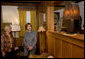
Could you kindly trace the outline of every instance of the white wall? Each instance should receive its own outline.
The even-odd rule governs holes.
[[[84,1],[82,1],[78,3],[80,10],[80,15],[82,18],[82,26],[81,24],[82,28],[83,29],[84,29],[83,24],[84,26]]]
[[[64,9],[63,7],[62,9],[60,9],[53,12],[59,12],[59,16],[60,20],[59,19],[59,24],[62,26],[63,17]]]
[[[63,16],[64,8],[62,9],[60,9],[53,12],[59,12],[60,13],[60,17],[58,18],[62,18]]]
[[[2,11],[3,23],[10,23],[15,24],[19,24],[19,15],[17,7],[18,8],[17,6],[2,6]]]

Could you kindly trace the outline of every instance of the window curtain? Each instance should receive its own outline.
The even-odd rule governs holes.
[[[37,32],[37,23],[36,14],[36,10],[30,10],[30,15],[32,28],[33,31]]]
[[[21,36],[19,37],[24,36],[24,34],[26,31],[25,27],[26,23],[26,11],[24,10],[19,10],[19,22],[21,30],[19,34]]]

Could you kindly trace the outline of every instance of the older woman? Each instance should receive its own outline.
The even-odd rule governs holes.
[[[11,26],[8,25],[7,27],[6,25],[4,30],[6,31],[1,35],[1,48],[2,56],[5,57],[6,55],[6,57],[10,55],[13,55],[14,53],[13,52],[13,48],[14,50],[15,46],[12,34],[11,33]],[[10,57],[11,57],[12,56],[10,56]]]

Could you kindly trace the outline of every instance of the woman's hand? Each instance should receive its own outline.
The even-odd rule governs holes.
[[[11,52],[13,50],[9,49],[8,52]]]
[[[5,57],[5,52],[2,52],[2,56]]]
[[[28,50],[32,50],[34,48],[31,46],[29,46]]]

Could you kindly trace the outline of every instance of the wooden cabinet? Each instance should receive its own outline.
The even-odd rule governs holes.
[[[58,33],[48,32],[48,40],[47,38],[48,44],[48,54],[52,55],[57,58],[84,58],[84,35],[82,34],[78,34],[74,36],[67,36],[60,33]]]
[[[39,48],[40,54],[44,53],[46,49],[46,39],[45,34],[47,33],[43,32],[40,32],[39,35]]]

